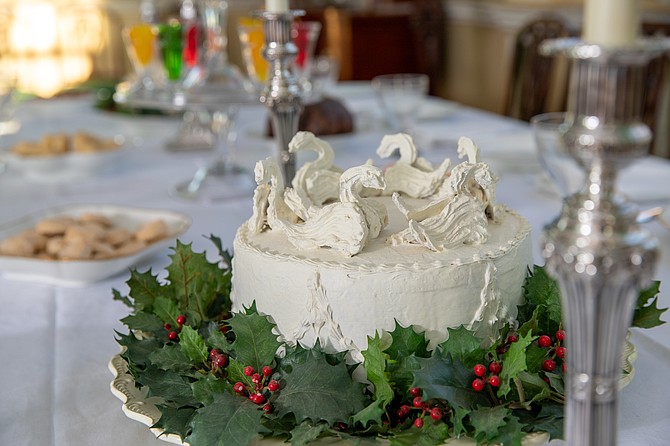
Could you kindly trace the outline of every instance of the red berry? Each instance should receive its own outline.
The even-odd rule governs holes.
[[[422,428],[424,424],[423,420],[422,418],[418,418],[414,420],[414,423],[413,423],[416,428]]]
[[[250,394],[249,398],[252,402],[258,405],[264,404],[265,402],[265,397],[260,393]]]
[[[257,373],[253,373],[251,377],[251,381],[256,384],[261,383],[262,379],[261,375]]]
[[[484,388],[484,381],[481,379],[478,378],[472,381],[472,388],[477,391],[482,391]]]
[[[489,364],[489,371],[494,374],[497,375],[501,372],[502,368],[502,365],[498,362],[494,361]]]
[[[421,388],[417,387],[414,387],[409,390],[410,395],[414,397],[421,396],[422,392]]]
[[[243,372],[245,376],[252,376],[255,372],[254,368],[251,366],[246,366],[245,368],[244,366]]]
[[[418,397],[414,397],[412,402],[414,407],[419,408],[421,408],[423,404],[423,403],[420,396],[416,396]]]
[[[170,331],[172,328],[172,326],[168,323],[164,323],[164,327],[166,331]]]
[[[545,376],[544,378],[543,376],[543,380],[548,384],[550,384],[550,382],[549,378]]]
[[[542,368],[546,371],[551,372],[555,369],[556,365],[554,361],[550,359],[548,359],[542,362]]]
[[[564,347],[561,346],[556,348],[556,355],[560,358],[562,359],[565,358],[566,354],[567,351],[565,347]]]
[[[186,317],[183,315],[179,315],[176,319],[176,321],[180,326],[184,324],[186,320]]]
[[[266,413],[271,413],[273,409],[271,405],[269,404],[265,404],[267,405],[263,406],[263,411]]]
[[[430,415],[432,419],[436,420],[436,421],[441,419],[443,415],[442,410],[436,407],[432,409],[431,410]]]
[[[499,387],[501,383],[499,376],[495,375],[494,375],[489,378],[489,384],[494,387]]]
[[[214,359],[219,353],[217,349],[211,349],[210,352],[210,358]]]
[[[507,341],[509,343],[513,343],[518,341],[518,337],[516,335],[512,334],[508,336]]]
[[[558,330],[556,333],[556,338],[558,341],[562,341],[565,339],[566,333],[564,330]]]
[[[228,364],[228,358],[226,355],[220,354],[213,359],[213,362],[216,368],[222,368],[227,366]]]
[[[263,375],[267,377],[268,376],[272,375],[273,370],[272,369],[272,368],[268,366],[264,366],[262,370]]]
[[[178,333],[174,331],[170,331],[172,332],[168,333],[168,339],[174,341],[178,339]]]
[[[552,342],[550,337],[546,335],[543,335],[539,337],[538,341],[538,345],[543,348],[547,348],[550,347]]]
[[[271,380],[268,384],[267,386],[269,391],[274,392],[278,390],[280,386],[278,381],[274,380]]]
[[[239,394],[244,394],[246,389],[244,383],[240,382],[236,382],[234,385],[234,391]]]
[[[409,414],[411,410],[410,406],[406,405],[402,405],[398,410],[398,416],[402,418]]]
[[[485,366],[481,364],[476,364],[473,369],[474,372],[476,376],[481,377],[482,377],[486,374],[486,370],[487,370]]]

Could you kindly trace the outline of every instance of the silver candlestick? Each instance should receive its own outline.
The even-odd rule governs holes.
[[[564,146],[586,173],[586,181],[581,191],[565,199],[561,215],[545,229],[543,254],[549,273],[557,279],[562,297],[563,323],[567,332],[566,412],[565,431],[566,443],[571,446],[611,446],[617,444],[617,397],[625,338],[631,323],[637,296],[651,279],[657,257],[656,240],[635,222],[636,208],[617,192],[615,184],[619,170],[647,153],[651,137],[650,129],[641,122],[645,67],[651,58],[669,46],[667,41],[655,39],[641,40],[628,48],[614,49],[589,44],[573,39],[560,39],[545,42],[541,48],[545,55],[562,54],[574,61],[566,122],[561,130]]]
[[[285,184],[290,184],[295,174],[296,168],[295,155],[289,152],[288,147],[289,142],[298,131],[299,119],[303,109],[302,93],[298,80],[290,71],[290,63],[298,55],[298,49],[292,39],[292,25],[294,18],[306,14],[301,9],[282,12],[261,11],[254,13],[263,19],[265,42],[263,57],[271,63],[271,75],[261,95],[260,101],[267,106],[271,113],[271,119],[277,147],[277,158],[284,177]]]

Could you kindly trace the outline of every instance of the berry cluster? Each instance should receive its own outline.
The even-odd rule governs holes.
[[[271,377],[273,373],[273,369],[267,365],[262,368],[262,374],[256,372],[252,366],[246,366],[243,370],[244,375],[251,378],[251,386],[239,381],[234,384],[233,390],[240,395],[248,397],[252,402],[258,405],[264,405],[263,409],[267,414],[273,410],[271,404],[265,404],[269,399],[273,393],[279,390],[280,386],[279,382]]]
[[[227,367],[229,360],[228,356],[218,351],[218,350],[214,348],[210,350],[210,357],[212,364],[212,371],[215,372],[220,369]]]
[[[164,327],[167,332],[168,330],[168,339],[171,341],[178,341],[179,337],[179,333],[183,326],[186,321],[186,317],[184,315],[180,315],[175,319],[179,327],[174,330],[170,323],[164,323]]]
[[[412,406],[408,405],[403,405],[397,410],[397,415],[400,420],[407,418],[414,411],[417,415],[412,424],[417,428],[422,428],[424,424],[424,418],[427,414],[431,418],[436,421],[443,419],[444,413],[442,408],[438,407],[437,403],[432,404],[422,401],[422,391],[419,387],[414,387],[409,390],[410,395],[412,398]]]
[[[476,377],[472,382],[472,388],[477,391],[482,391],[485,387],[486,383],[495,388],[499,387],[501,383],[499,375],[502,370],[502,364],[496,361],[493,361],[489,363],[488,369],[484,364],[477,364],[473,367],[473,371]]]
[[[542,369],[547,372],[553,372],[556,368],[558,359],[562,362],[561,367],[562,371],[566,372],[566,364],[565,359],[567,351],[565,347],[562,344],[565,338],[566,334],[565,330],[559,329],[555,335],[555,341],[553,341],[549,335],[541,335],[537,341],[539,347],[547,349],[547,356],[550,357],[542,362]]]

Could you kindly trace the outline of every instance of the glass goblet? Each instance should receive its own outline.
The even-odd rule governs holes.
[[[538,115],[532,117],[530,122],[536,146],[536,151],[540,164],[553,182],[562,198],[569,196],[577,192],[584,184],[584,172],[579,166],[576,161],[568,152],[562,138],[561,127],[565,125],[566,114],[562,112],[551,112]]]
[[[411,134],[414,133],[415,119],[417,112],[429,91],[429,78],[426,74],[411,73],[384,74],[372,78],[371,84],[393,130]]]

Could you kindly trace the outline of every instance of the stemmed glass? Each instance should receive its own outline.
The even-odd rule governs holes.
[[[380,75],[373,78],[371,84],[376,93],[388,120],[393,130],[411,134],[414,134],[415,117],[429,90],[429,78],[426,74],[410,73],[402,73],[398,74],[392,74]]]

